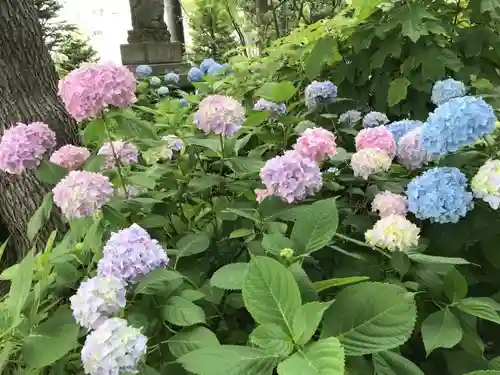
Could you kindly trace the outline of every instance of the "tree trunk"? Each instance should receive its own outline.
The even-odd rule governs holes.
[[[58,98],[57,89],[58,76],[48,51],[43,41],[42,32],[32,0],[0,0],[0,135],[7,128],[18,122],[26,123],[40,121],[47,123],[56,133],[59,146],[69,143],[78,143],[78,136],[76,124],[71,118]],[[0,217],[11,238],[11,244],[15,250],[16,257],[22,256],[32,246],[26,235],[26,227],[31,217],[40,204],[43,197],[51,188],[38,182],[32,170],[19,176],[0,172]],[[60,220],[56,217],[43,229],[40,237],[44,238],[55,228],[60,226]]]

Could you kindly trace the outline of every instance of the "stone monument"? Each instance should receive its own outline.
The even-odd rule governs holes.
[[[165,12],[164,0],[129,0],[130,2],[132,25],[132,30],[128,31],[128,43],[120,46],[121,51],[122,63],[135,71],[136,66],[143,64],[151,65],[154,74],[159,75],[163,74],[167,70],[178,70],[182,72],[186,71],[189,67],[183,61],[183,46],[181,42],[171,41],[171,36],[167,26],[164,20]]]

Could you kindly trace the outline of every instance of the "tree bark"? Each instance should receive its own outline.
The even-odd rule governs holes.
[[[0,135],[7,128],[18,122],[29,123],[35,121],[46,122],[56,133],[59,146],[69,143],[78,143],[78,133],[76,124],[66,111],[57,94],[58,75],[43,40],[42,32],[32,0],[1,0],[0,5]],[[9,234],[17,259],[32,247],[26,235],[27,223],[40,204],[43,196],[51,189],[38,181],[31,170],[19,176],[0,172],[0,217]],[[43,238],[55,228],[62,225],[56,216],[42,231],[40,237]]]

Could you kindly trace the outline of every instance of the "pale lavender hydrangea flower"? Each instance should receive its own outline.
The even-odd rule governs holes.
[[[134,283],[154,269],[166,267],[168,260],[166,253],[158,241],[151,238],[147,232],[137,224],[133,224],[128,228],[113,233],[103,249],[103,257],[98,264],[98,275],[113,275],[122,279],[127,283]]]
[[[386,114],[380,112],[372,111],[365,115],[362,122],[364,128],[368,128],[380,126],[389,123],[389,120]]]
[[[126,293],[125,284],[119,279],[113,276],[105,276],[103,277],[97,276],[81,283],[75,295],[70,298],[71,309],[76,322],[83,327],[89,330],[98,328],[104,321],[118,313],[126,304]]]
[[[119,318],[112,318],[107,320],[94,331],[89,334],[81,351],[81,358],[85,373],[91,375],[121,375],[127,373],[136,373],[139,361],[146,354],[147,348],[147,337],[143,335],[139,329],[129,326],[126,320]]]
[[[284,115],[286,111],[286,105],[283,103],[277,103],[263,99],[259,99],[255,104],[253,109],[256,111],[263,111],[270,112],[271,116],[272,117],[276,117],[282,115]]]
[[[197,126],[207,134],[213,132],[213,133],[228,136],[233,136],[240,128],[245,118],[245,110],[241,104],[231,97],[219,95],[212,95],[203,99],[200,103],[197,111],[194,116],[194,121]]]
[[[69,170],[75,170],[80,168],[84,165],[86,160],[90,155],[90,151],[84,147],[80,147],[72,145],[64,145],[53,153],[50,158],[50,162],[51,162]]]
[[[265,165],[260,172],[260,176],[270,195],[278,196],[283,200],[289,203],[302,200],[305,198],[314,194],[321,189],[323,183],[321,172],[315,161],[301,156],[298,152],[291,150],[283,154],[267,161]]]
[[[421,143],[421,136],[422,128],[418,127],[404,135],[400,140],[398,144],[397,151],[397,157],[399,162],[403,165],[410,170],[418,169],[430,161],[431,161],[432,157],[422,148]]]
[[[116,163],[115,156],[113,152],[113,148],[120,164],[123,166],[138,163],[138,150],[135,145],[121,140],[110,142],[105,143],[99,150],[97,154],[104,156],[103,168],[108,169],[116,167]]]
[[[353,124],[361,120],[362,116],[361,112],[360,112],[356,110],[348,110],[340,115],[339,118],[339,122]]]
[[[134,186],[126,186],[126,190],[127,194],[125,196],[125,191],[123,187],[119,187],[115,188],[115,193],[118,197],[122,198],[126,198],[126,197],[130,198],[135,197],[145,192],[147,190],[145,189],[140,187]]]
[[[402,195],[393,193],[389,191],[383,191],[376,194],[372,203],[372,212],[378,212],[381,218],[386,217],[390,215],[398,215],[405,216],[408,210],[408,206],[406,197]]]
[[[52,190],[54,203],[59,207],[66,218],[71,219],[89,216],[98,210],[110,200],[113,194],[113,187],[109,180],[106,176],[96,173],[85,171],[70,171],[68,175],[60,181]]]
[[[181,151],[184,147],[184,142],[178,137],[174,135],[167,135],[162,137],[162,140],[167,142],[169,148],[173,151]]]
[[[337,86],[330,81],[324,81],[320,82],[316,81],[313,81],[306,87],[305,92],[305,103],[307,108],[311,111],[317,109],[318,107],[332,103],[336,101],[338,90]]]
[[[55,133],[44,123],[36,122],[28,125],[20,123],[6,130],[3,135],[0,142],[0,169],[11,174],[21,174],[24,170],[36,168],[45,153],[56,145]]]

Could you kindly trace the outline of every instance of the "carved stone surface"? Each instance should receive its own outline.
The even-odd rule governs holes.
[[[129,0],[130,2],[132,25],[133,29],[128,32],[128,43],[153,42],[166,42],[170,41],[170,34],[167,26],[164,20],[164,15],[165,9],[163,0]]]
[[[120,46],[121,50],[122,62],[125,65],[148,64],[153,64],[173,62],[178,62],[182,61],[182,44],[177,42],[145,42],[141,43],[134,43],[124,44]]]

